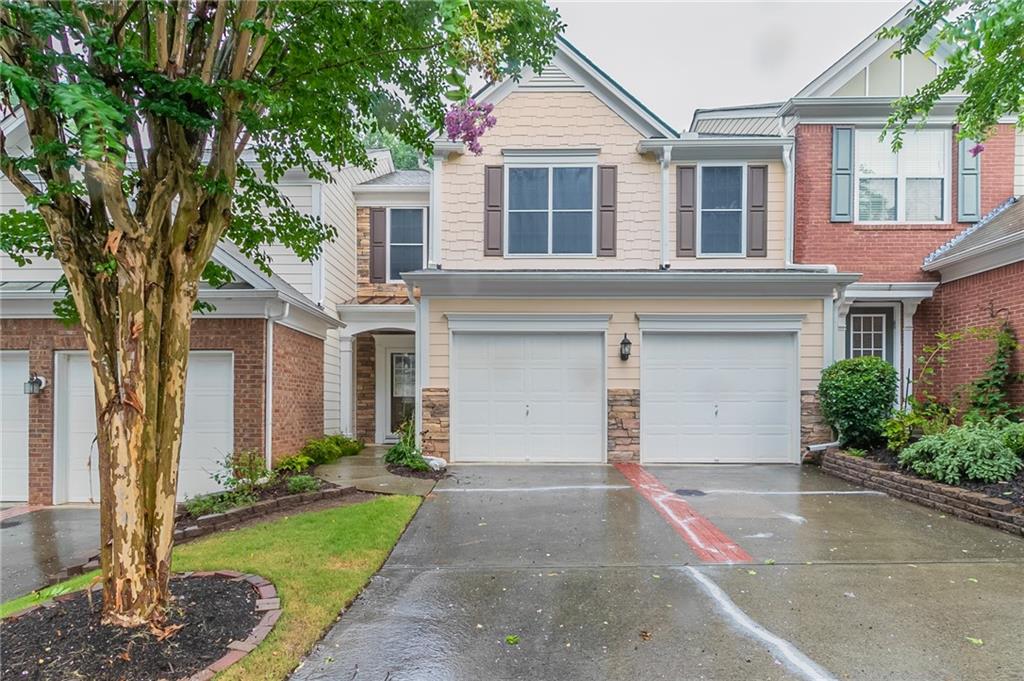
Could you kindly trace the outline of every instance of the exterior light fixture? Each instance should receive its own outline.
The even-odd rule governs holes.
[[[46,379],[34,373],[32,373],[29,380],[23,384],[23,393],[29,395],[35,395],[40,394],[47,384]]]
[[[632,344],[628,337],[628,335],[624,333],[623,339],[620,342],[620,359],[624,361],[628,360],[630,356]]]

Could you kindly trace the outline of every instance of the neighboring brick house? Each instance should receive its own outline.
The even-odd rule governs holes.
[[[940,283],[939,268],[924,263],[942,246],[1024,190],[1024,138],[1010,119],[999,124],[978,154],[973,141],[957,141],[952,119],[961,96],[941,98],[923,127],[909,126],[900,152],[892,153],[890,139],[878,140],[895,97],[911,93],[935,76],[943,64],[943,49],[928,57],[916,51],[892,60],[895,41],[876,39],[877,30],[786,102],[731,108],[697,110],[691,128],[699,132],[716,131],[791,138],[795,149],[793,241],[793,262],[826,266],[862,275],[859,281],[847,287],[835,304],[834,357],[878,355],[893,363],[901,375],[901,396],[912,392],[916,357],[939,329],[954,330],[964,323],[979,324],[988,319],[988,310],[1014,306],[1012,267],[986,274],[993,285],[985,287],[980,276],[948,285]],[[980,364],[959,352],[945,372],[943,395],[949,396],[955,382],[964,383],[976,377]],[[913,2],[896,13],[884,26],[903,23]],[[983,353],[984,344],[974,344],[974,354]]]

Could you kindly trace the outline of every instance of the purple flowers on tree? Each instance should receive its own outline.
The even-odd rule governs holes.
[[[976,157],[984,151],[985,147],[982,143],[977,144],[968,151],[971,153],[972,157]]]
[[[476,102],[473,98],[469,98],[465,103],[452,105],[445,117],[445,124],[448,138],[453,141],[463,141],[475,155],[481,155],[483,148],[478,139],[488,130],[496,124],[496,119],[491,113],[493,109],[493,104]]]

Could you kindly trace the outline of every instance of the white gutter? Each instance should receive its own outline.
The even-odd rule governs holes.
[[[668,231],[669,211],[668,195],[670,183],[670,178],[669,171],[671,163],[671,147],[666,145],[662,148],[661,171],[661,228],[660,235],[661,239],[660,248],[660,260],[662,268],[667,268],[669,264],[669,235]]]
[[[265,358],[264,367],[265,371],[264,440],[265,458],[268,469],[272,467],[273,390],[273,360],[274,324],[287,316],[290,310],[290,303],[284,301],[282,312],[276,315],[270,313],[268,305],[266,320]]]
[[[785,214],[785,268],[803,271],[822,271],[835,274],[839,271],[834,264],[802,264],[794,263],[795,217],[795,143],[791,140],[783,150],[782,159],[785,171],[785,188],[786,198],[784,216]]]

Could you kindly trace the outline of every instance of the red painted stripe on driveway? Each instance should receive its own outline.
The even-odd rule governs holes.
[[[32,512],[45,506],[39,505],[21,505],[19,506],[14,506],[0,511],[0,521],[4,521],[8,519]]]
[[[672,492],[659,480],[640,465],[633,463],[618,463],[614,466],[621,472],[638,492],[646,499],[693,550],[702,561],[712,563],[725,563],[752,562],[752,557],[708,519],[698,513],[684,500]]]

